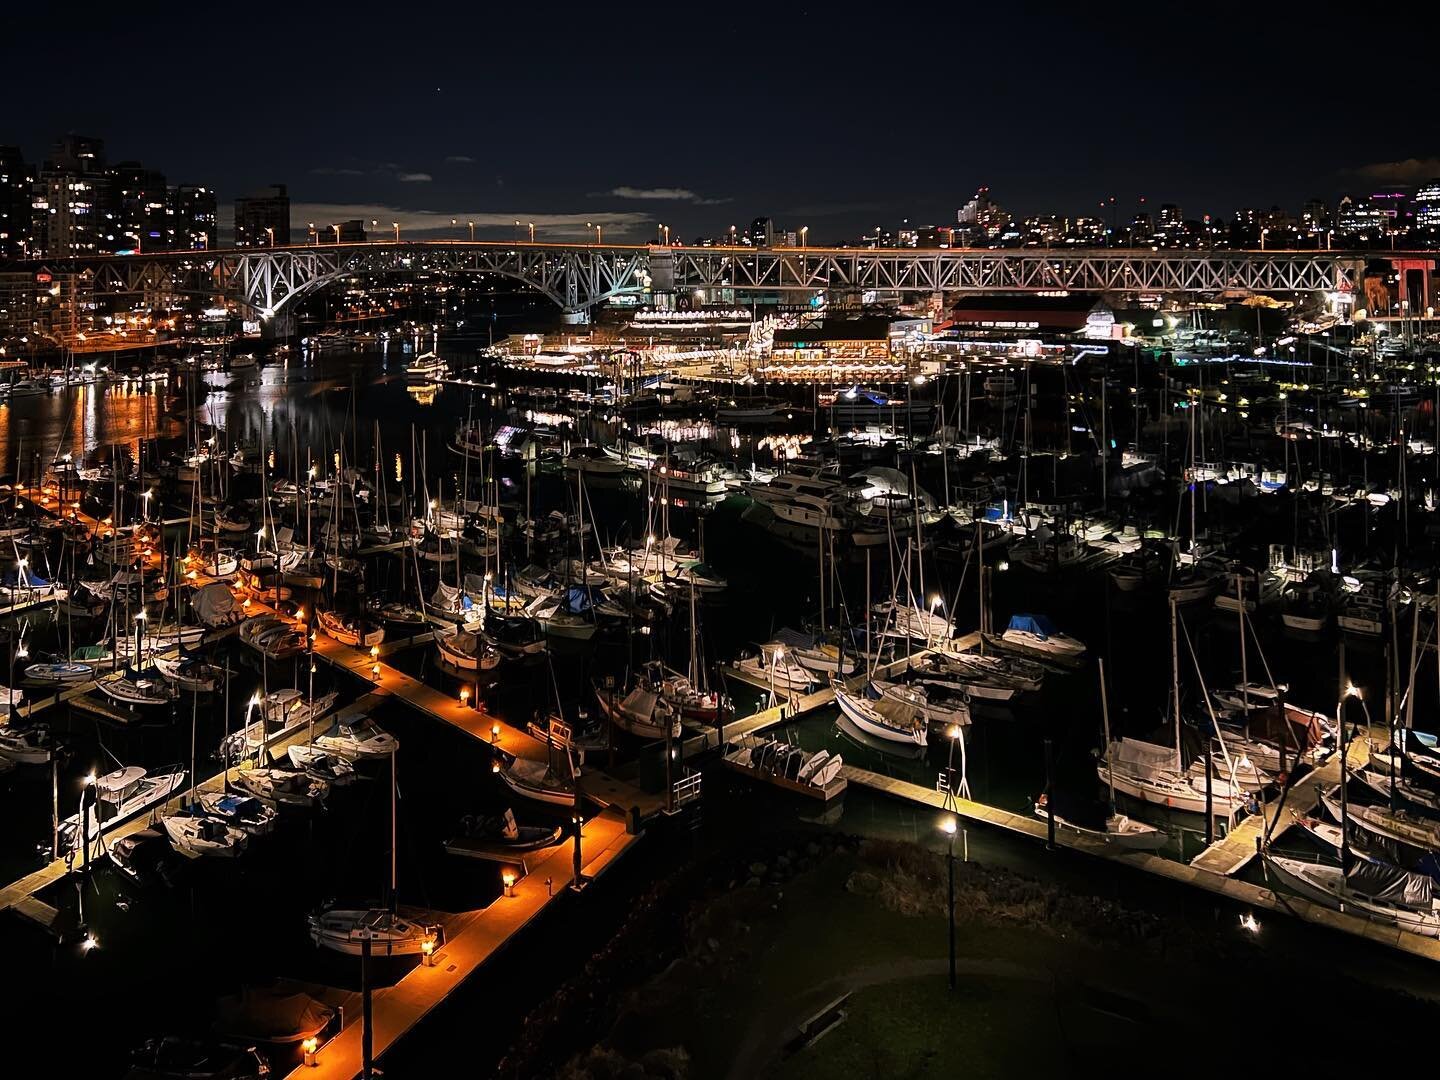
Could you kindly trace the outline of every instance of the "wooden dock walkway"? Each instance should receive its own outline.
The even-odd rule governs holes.
[[[417,966],[392,987],[378,990],[373,995],[373,1052],[377,1059],[547,907],[567,896],[573,873],[573,840],[552,848],[513,888],[513,896],[502,896],[470,918],[462,930],[437,950],[433,967]],[[354,1020],[318,1051],[315,1067],[298,1066],[289,1076],[294,1080],[353,1080],[362,1070],[362,1023],[358,1007],[345,1013]],[[635,840],[618,814],[607,811],[586,822],[582,834],[583,874],[594,879]]]
[[[1237,902],[1272,912],[1290,914],[1306,922],[1372,940],[1417,957],[1440,962],[1440,941],[1327,907],[1287,893],[1277,893],[1268,888],[1148,852],[1122,850],[1072,831],[1056,828],[1056,845],[1107,859],[1173,881],[1197,887]],[[949,798],[936,790],[847,765],[840,773],[848,782],[896,798],[1045,842],[1048,834],[1047,823],[1037,816],[1025,816],[968,800]]]
[[[40,910],[31,903],[37,893],[65,878],[71,869],[64,858],[60,858],[0,889],[0,912],[16,907],[28,915]],[[105,832],[104,839],[107,844],[148,827],[152,821],[182,807],[189,798],[190,790],[188,785],[170,800]],[[334,724],[369,710],[374,704],[374,699],[366,695],[349,706],[316,722],[315,734],[322,734]],[[292,745],[306,741],[309,735],[308,728],[278,741],[269,747],[272,756],[283,751]],[[221,772],[198,784],[196,789],[201,792],[224,791],[226,772]],[[80,861],[77,857],[73,869],[80,869]]]
[[[1333,752],[1327,760],[1292,785],[1285,797],[1283,808],[1278,794],[1264,804],[1261,813],[1247,816],[1224,837],[1220,838],[1191,860],[1191,866],[1226,876],[1232,876],[1242,871],[1257,854],[1257,842],[1268,835],[1273,842],[1293,826],[1296,817],[1311,814],[1319,805],[1320,793],[1340,783],[1339,755]],[[1352,771],[1367,766],[1369,753],[1367,739],[1358,738],[1349,743],[1349,766]]]

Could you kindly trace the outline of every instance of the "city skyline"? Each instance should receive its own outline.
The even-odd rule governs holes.
[[[293,221],[397,220],[410,231],[446,231],[452,218],[504,235],[517,219],[572,239],[596,221],[618,238],[644,239],[662,222],[679,238],[718,234],[761,215],[839,243],[880,225],[946,223],[976,188],[988,185],[1016,216],[1096,214],[1112,196],[1127,211],[1168,203],[1224,218],[1239,207],[1285,207],[1440,176],[1440,162],[1425,124],[1383,122],[1393,104],[1414,101],[1422,113],[1432,94],[1410,60],[1424,33],[1388,45],[1384,94],[1330,77],[1297,77],[1305,9],[1297,7],[1232,43],[1250,59],[1222,82],[1207,72],[1231,31],[1196,27],[1165,13],[1130,21],[1116,8],[1114,26],[1060,14],[1017,27],[982,14],[961,25],[939,10],[919,10],[879,32],[880,51],[904,77],[889,94],[847,93],[843,85],[877,47],[872,23],[798,10],[767,11],[765,18],[677,13],[649,35],[592,15],[569,15],[562,35],[519,13],[487,12],[482,20],[444,4],[409,13],[405,27],[434,26],[460,51],[454,59],[427,42],[387,34],[395,16],[359,10],[342,27],[315,13],[287,13],[284,39],[307,44],[240,57],[223,93],[237,96],[238,110],[213,95],[182,93],[174,65],[136,62],[158,47],[154,29],[102,10],[78,22],[63,41],[24,29],[39,14],[20,14],[5,65],[18,84],[47,87],[3,135],[37,162],[64,131],[103,137],[117,159],[138,160],[178,181],[218,190],[223,224],[236,197],[277,182],[290,187]],[[231,50],[224,17],[171,10],[165,49],[224,63]],[[98,94],[95,79],[54,79],[64,57],[94,48],[93,72],[123,82],[127,94]],[[1145,59],[1171,54],[1193,65],[1157,84]],[[685,67],[708,59],[723,79],[687,78]],[[163,99],[165,123],[127,103]]]

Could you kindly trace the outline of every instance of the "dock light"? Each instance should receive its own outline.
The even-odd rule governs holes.
[[[1361,695],[1361,689],[1352,683],[1347,683],[1345,690],[1345,696],[1350,697],[1359,698]]]
[[[371,666],[371,672],[372,680],[378,683],[380,676],[380,665],[376,663]]]
[[[18,569],[24,570],[28,565],[28,557],[21,557],[18,561]]]
[[[996,569],[1001,572],[1009,571],[1009,564],[1007,560],[1002,560],[997,563]]]
[[[1260,926],[1252,913],[1247,912],[1239,917],[1239,923],[1242,928],[1254,934],[1259,934]]]
[[[88,933],[81,943],[81,948],[82,952],[87,954],[100,946],[97,937],[92,933]]]
[[[312,630],[310,637],[310,642],[312,649],[318,641],[318,631]]]
[[[296,621],[303,624],[306,620],[305,608],[301,607],[297,608],[295,617]]]
[[[21,640],[16,651],[16,659],[23,659],[28,658],[29,654],[28,649],[28,644],[23,640]]]
[[[946,734],[949,739],[956,740],[960,738],[961,732],[961,727],[957,724],[953,724],[948,727]]]
[[[434,948],[435,950],[435,942],[433,938],[427,938],[421,942],[421,962],[423,967],[433,967],[435,963]]]
[[[244,600],[242,606],[243,608],[248,609],[251,605],[251,598],[247,596]]]
[[[492,744],[498,744],[501,731],[499,723],[492,724],[491,733],[491,738]]]
[[[468,688],[462,688],[459,693],[459,701],[462,708],[468,707],[470,692]]]
[[[303,1064],[307,1067],[318,1067],[318,1062],[317,1057],[319,1045],[318,1037],[312,1036],[302,1040]]]
[[[135,617],[135,620],[142,623],[146,620],[147,616],[146,610],[140,610]]]
[[[372,645],[369,651],[370,656],[372,660],[378,660],[379,654],[379,649],[378,645]]]
[[[97,782],[97,776],[93,768],[86,776],[84,779],[84,783],[86,787],[94,786]]]
[[[492,760],[492,773],[497,774],[501,772],[501,765],[499,759]]]
[[[502,879],[505,896],[510,897],[514,897],[514,886],[517,879],[513,870],[507,869],[502,873]]]
[[[957,831],[956,819],[952,816],[946,816],[940,823],[940,830],[950,836],[954,836]]]

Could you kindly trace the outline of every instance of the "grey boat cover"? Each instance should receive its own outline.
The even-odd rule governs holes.
[[[192,604],[198,618],[207,625],[214,626],[228,620],[235,607],[235,599],[230,587],[222,583],[216,582],[204,586],[195,593]]]
[[[1354,893],[1408,908],[1427,910],[1431,907],[1433,882],[1429,876],[1404,870],[1387,864],[1363,862],[1355,863],[1346,874],[1346,887]]]

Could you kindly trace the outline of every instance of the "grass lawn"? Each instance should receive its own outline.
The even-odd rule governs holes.
[[[959,1074],[969,1078],[1042,1075],[1049,1070],[1064,1070],[1062,1042],[1049,990],[1037,983],[991,978],[961,978],[954,993],[949,992],[944,974],[904,979],[855,991],[845,1007],[847,1018],[815,1042],[774,1067],[768,1075],[785,1080],[825,1080],[830,1077],[863,1080],[950,1080]]]

